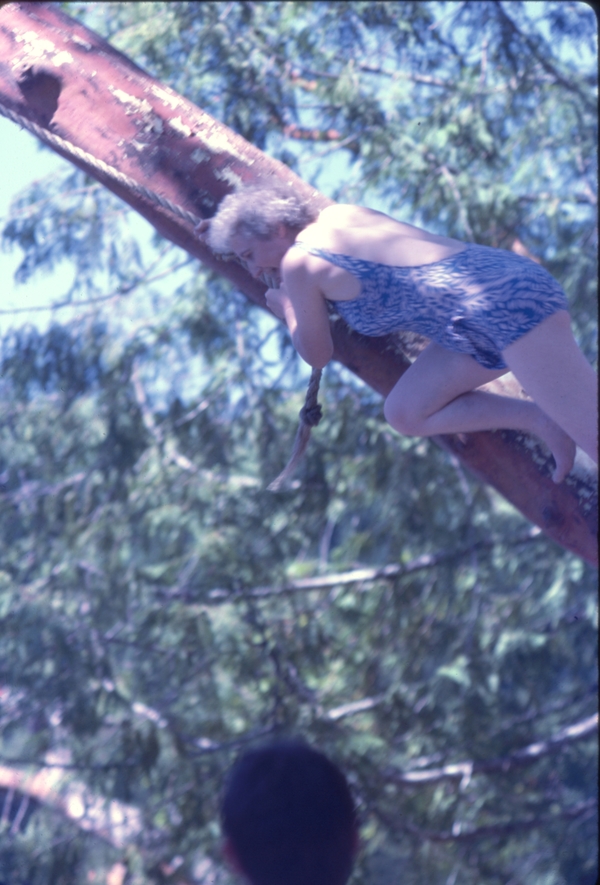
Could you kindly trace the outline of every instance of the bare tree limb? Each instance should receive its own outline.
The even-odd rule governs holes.
[[[598,713],[564,728],[546,740],[533,743],[504,757],[488,760],[469,760],[426,771],[402,771],[392,768],[386,769],[386,777],[393,782],[406,785],[436,783],[445,779],[461,779],[461,787],[466,787],[473,775],[498,771],[505,772],[518,765],[529,764],[542,757],[558,751],[568,744],[591,736],[598,728]]]
[[[11,836],[17,832],[32,799],[69,820],[82,830],[93,835],[117,849],[123,849],[133,844],[143,832],[142,813],[137,807],[96,794],[87,785],[70,779],[66,768],[60,766],[31,773],[0,765],[0,788],[5,788],[11,804],[16,793],[21,795],[21,801],[10,830]],[[158,862],[157,868],[164,876],[177,876],[168,880],[178,885],[192,885],[192,879],[178,857]],[[106,879],[107,885],[123,885],[127,871],[126,865],[119,861],[111,866]],[[217,869],[214,862],[208,856],[202,860],[206,874]],[[7,819],[10,808],[5,814]]]
[[[337,721],[345,717],[368,711],[385,701],[385,696],[383,696],[369,697],[342,705],[332,709],[326,712],[325,717],[332,721]]]
[[[80,300],[65,300],[46,305],[37,305],[19,308],[0,309],[0,314],[12,314],[33,312],[50,311],[67,308],[73,308],[78,309],[83,306],[101,303],[129,295],[137,288],[143,284],[149,284],[170,275],[190,263],[191,259],[187,258],[151,277],[143,276],[129,283],[120,286],[112,292],[108,294]]]
[[[537,527],[533,527],[521,535],[508,541],[482,540],[466,547],[440,551],[434,554],[424,554],[405,564],[396,563],[376,568],[367,567],[346,572],[296,579],[280,586],[261,587],[240,591],[231,591],[223,589],[214,589],[208,593],[208,601],[216,603],[230,602],[251,598],[261,598],[315,590],[327,590],[339,586],[383,580],[393,580],[463,556],[477,549],[492,548],[499,544],[510,546],[531,542],[541,536],[541,532]],[[165,591],[169,598],[188,597],[190,593],[183,587]]]
[[[501,837],[526,829],[544,828],[558,819],[571,819],[592,817],[597,808],[597,799],[590,799],[575,805],[566,807],[554,814],[518,819],[475,828],[463,827],[460,822],[456,822],[450,831],[435,832],[421,829],[410,823],[404,824],[406,831],[424,840],[438,842],[466,842],[486,838]]]
[[[590,686],[582,693],[569,696],[561,701],[549,705],[541,709],[537,708],[519,716],[515,716],[503,721],[495,731],[491,735],[492,740],[499,735],[513,730],[515,726],[523,724],[527,722],[538,721],[548,716],[552,715],[578,703],[583,700],[587,700],[593,695],[597,697],[598,691],[598,682]],[[577,619],[577,615],[573,616],[565,615],[563,619],[569,623],[573,623]]]
[[[79,472],[57,483],[51,485],[38,481],[33,480],[22,483],[16,490],[6,493],[0,495],[0,502],[3,498],[17,505],[48,495],[56,495],[60,493],[71,486],[77,485],[84,481],[87,476],[87,472]]]
[[[71,780],[66,769],[59,766],[50,770],[47,768],[31,773],[0,765],[0,787],[18,792],[28,797],[35,799],[74,823],[81,829],[92,833],[104,841],[117,848],[124,847],[142,833],[142,817],[139,809],[116,800],[103,797],[94,793],[83,783]]]

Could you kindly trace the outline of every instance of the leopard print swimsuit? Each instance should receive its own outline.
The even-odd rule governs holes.
[[[298,241],[293,245],[348,271],[361,281],[361,293],[353,300],[328,302],[354,330],[369,336],[379,336],[402,329],[418,333],[453,351],[470,355],[483,366],[490,369],[507,369],[501,352],[556,311],[568,309],[566,296],[559,284],[545,269],[531,260],[505,250],[470,244],[463,251],[434,263],[413,267],[395,267],[331,252]]]

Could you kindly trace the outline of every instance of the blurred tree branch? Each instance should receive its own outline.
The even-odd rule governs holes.
[[[560,818],[572,819],[591,817],[597,810],[597,800],[591,799],[572,806],[564,807],[550,815],[543,815],[513,820],[480,827],[470,828],[456,821],[451,831],[439,832],[422,829],[408,822],[403,823],[403,828],[409,833],[424,841],[443,842],[469,842],[482,839],[505,836],[525,830],[545,828]]]
[[[568,744],[587,738],[598,731],[598,713],[585,719],[563,728],[547,739],[533,743],[504,757],[488,760],[472,760],[447,765],[436,769],[401,772],[391,767],[386,770],[387,777],[395,783],[404,784],[422,784],[439,782],[445,779],[460,779],[463,790],[474,775],[499,771],[506,772],[515,766],[531,764],[544,756],[558,751]]]
[[[496,539],[482,540],[466,546],[431,554],[423,554],[405,564],[391,564],[379,567],[355,569],[351,571],[296,579],[280,586],[264,587],[235,591],[215,589],[208,592],[208,601],[218,603],[231,602],[248,598],[254,599],[315,590],[326,590],[341,586],[380,580],[394,580],[416,572],[432,568],[442,563],[459,559],[476,550],[493,548],[497,546],[515,546],[536,540],[540,535],[540,529],[533,527],[518,537],[500,540]],[[177,587],[163,591],[170,598],[191,598],[188,590]]]

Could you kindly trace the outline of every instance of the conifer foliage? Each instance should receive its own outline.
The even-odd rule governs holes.
[[[352,885],[517,885],[592,885],[597,875],[596,571],[531,528],[502,498],[465,475],[457,462],[426,440],[401,438],[385,424],[379,398],[334,363],[325,370],[324,416],[295,482],[276,496],[265,489],[287,459],[307,375],[280,326],[171,244],[147,234],[112,195],[66,163],[63,171],[18,193],[1,228],[4,246],[22,249],[21,283],[66,262],[75,272],[63,309],[44,332],[15,322],[0,344],[0,882],[4,885],[195,885],[232,882],[219,857],[218,799],[225,772],[241,748],[277,736],[304,736],[344,767],[357,800],[363,843]],[[596,361],[596,71],[593,12],[582,2],[216,2],[59,4],[139,64],[335,199],[373,206],[442,234],[531,253],[558,278],[569,295],[576,334],[590,362]]]

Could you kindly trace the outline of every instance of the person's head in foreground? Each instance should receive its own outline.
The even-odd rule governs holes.
[[[252,885],[344,885],[349,878],[357,848],[357,823],[353,799],[343,773],[323,754],[298,741],[284,741],[251,750],[238,759],[229,773],[221,805],[221,816],[224,839],[224,854],[230,865]]]

